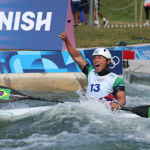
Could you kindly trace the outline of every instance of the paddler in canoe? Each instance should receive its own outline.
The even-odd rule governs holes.
[[[98,97],[99,101],[104,101],[104,100],[108,101],[111,107],[111,109],[117,109],[126,105],[125,89],[125,85],[123,79],[119,77],[118,76],[118,75],[109,71],[108,69],[111,62],[111,55],[109,51],[105,48],[97,48],[93,53],[93,61],[94,67],[88,64],[87,63],[82,56],[72,45],[68,39],[66,33],[60,33],[59,35],[62,40],[66,42],[65,43],[69,53],[72,58],[78,65],[81,70],[87,77],[88,82],[88,86],[86,92],[86,97],[93,99]]]

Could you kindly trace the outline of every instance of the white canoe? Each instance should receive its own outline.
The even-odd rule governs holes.
[[[0,110],[0,122],[3,121],[10,121],[8,120],[14,121],[19,120],[25,118],[29,116],[33,116],[39,114],[48,110],[52,109],[54,106],[42,106],[40,107],[36,107],[22,108],[16,109],[4,110]]]
[[[130,118],[134,118],[141,117],[135,114],[129,113],[122,113],[120,114],[115,114],[118,115],[120,117]]]
[[[0,122],[3,121],[14,121],[22,119],[28,117],[36,115],[51,109],[55,107],[53,106],[42,106],[40,107],[34,107],[24,108],[16,109],[4,110],[0,110]],[[119,113],[115,114],[120,117],[125,117],[130,118],[141,117],[135,114],[127,113],[123,113],[117,114]]]

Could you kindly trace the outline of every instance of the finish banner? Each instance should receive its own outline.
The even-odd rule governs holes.
[[[68,13],[72,14],[71,13],[71,10],[67,11],[70,5],[70,1],[68,0],[0,0],[0,49],[10,49],[37,50],[62,50],[63,48],[63,42],[61,38],[60,40],[59,34],[63,32],[66,32],[66,25],[70,23],[67,19]],[[71,30],[72,36],[74,36],[73,27],[69,30]]]

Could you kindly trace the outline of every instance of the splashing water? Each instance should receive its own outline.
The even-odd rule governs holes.
[[[100,103],[97,98],[91,101],[85,99],[85,92],[82,90],[78,90],[77,92],[47,93],[42,92],[43,96],[39,92],[39,96],[55,97],[61,99],[70,101],[81,102],[79,103],[58,103],[33,101],[27,100],[19,102],[15,102],[10,108],[21,105],[27,107],[39,106],[43,106],[47,105],[53,106],[53,108],[42,113],[12,122],[4,122],[0,123],[0,149],[5,150],[32,150],[30,149],[45,150],[51,149],[61,150],[65,149],[72,150],[97,150],[102,149],[108,150],[112,149],[117,150],[121,150],[138,149],[136,150],[150,149],[150,119],[138,117],[132,118],[120,117],[119,115],[127,112],[119,111],[113,112],[109,109],[107,109],[105,103]],[[127,106],[150,105],[150,101],[149,99],[150,95],[149,88],[150,83],[146,76],[136,76],[136,80],[130,84],[126,82],[126,92]],[[4,104],[6,105],[1,105],[1,108],[5,107],[9,108],[8,104]],[[31,93],[28,95],[34,95],[34,91],[28,91]],[[142,80],[147,81],[143,83]],[[36,94],[38,95],[38,91]]]

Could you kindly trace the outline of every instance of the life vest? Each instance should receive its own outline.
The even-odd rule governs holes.
[[[103,99],[104,99],[109,102],[110,105],[114,102],[118,101],[117,100],[116,94],[114,93],[112,93],[108,95],[103,98],[99,98],[100,103]]]

